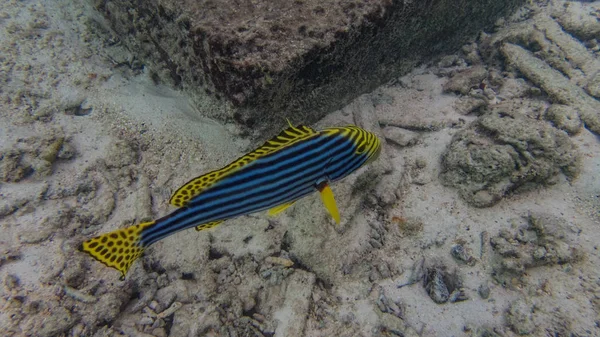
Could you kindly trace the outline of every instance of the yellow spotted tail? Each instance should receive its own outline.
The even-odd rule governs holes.
[[[89,254],[94,258],[108,266],[116,269],[122,273],[121,279],[124,279],[125,275],[132,264],[143,252],[145,248],[141,240],[142,231],[146,228],[155,224],[155,221],[143,223],[106,233],[88,240],[82,243],[80,250]]]

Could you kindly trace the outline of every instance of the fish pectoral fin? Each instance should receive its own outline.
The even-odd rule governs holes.
[[[295,201],[293,201],[288,203],[287,203],[276,206],[270,209],[269,208],[268,214],[269,216],[273,216],[278,214],[282,212],[289,207],[295,203]]]
[[[318,186],[318,190],[320,191],[320,195],[325,207],[338,225],[341,221],[339,212],[336,203],[333,193],[330,187],[327,183],[323,183]]]
[[[217,220],[219,221],[214,221],[199,225],[198,225],[195,227],[196,231],[200,231],[213,228],[225,221],[223,220]]]
[[[218,170],[216,171],[212,171],[200,176],[193,179],[189,181],[174,192],[169,201],[169,205],[170,204],[177,207],[184,207],[192,199],[198,195],[206,189],[212,185],[219,179]]]

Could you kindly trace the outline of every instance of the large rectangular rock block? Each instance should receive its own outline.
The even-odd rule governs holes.
[[[514,9],[523,0],[449,0],[395,1],[387,0],[357,1],[323,0],[248,0],[242,1],[220,0],[96,0],[95,5],[109,20],[121,38],[154,73],[155,78],[168,81],[189,91],[203,113],[211,117],[234,120],[248,126],[267,127],[272,124],[283,125],[285,116],[296,122],[309,123],[342,106],[358,95],[407,72],[416,64],[442,52],[452,52],[478,31]]]

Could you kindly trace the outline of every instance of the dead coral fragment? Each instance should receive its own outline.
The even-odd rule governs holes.
[[[467,296],[461,288],[462,283],[457,274],[447,272],[445,266],[434,266],[427,269],[423,280],[423,284],[428,294],[433,301],[439,304],[445,303],[449,301],[454,302],[466,300]]]
[[[468,128],[456,134],[442,157],[442,172],[439,177],[445,185],[457,188],[461,196],[470,204],[477,207],[487,207],[496,203],[509,192],[514,191],[521,187],[551,184],[561,171],[569,179],[576,177],[580,169],[580,156],[576,148],[567,135],[542,122],[531,119],[513,112],[494,111],[481,116]]]

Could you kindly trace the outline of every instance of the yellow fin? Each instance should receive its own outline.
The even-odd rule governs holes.
[[[336,203],[333,193],[329,185],[325,183],[321,186],[319,188],[321,198],[326,208],[337,224],[341,223],[340,222],[340,215]]]
[[[212,171],[191,180],[178,189],[172,196],[169,201],[170,204],[177,207],[184,207],[190,200],[198,195],[203,191],[217,182],[221,179],[229,175],[255,160],[275,152],[301,140],[320,134],[309,127],[300,125],[296,127],[291,126],[276,136],[266,142],[260,147],[253,151],[239,158],[228,165],[221,169]]]
[[[278,214],[280,213],[295,203],[295,201],[294,201],[287,203],[276,206],[270,209],[269,208],[268,214],[269,216],[273,216]]]
[[[199,225],[198,225],[194,228],[198,231],[200,231],[216,227],[217,226],[223,222],[225,220],[217,220],[219,221],[215,221]]]
[[[144,229],[150,226],[154,225],[155,221],[136,225],[106,233],[88,240],[84,241],[80,247],[80,250],[89,254],[94,258],[108,266],[116,269],[121,272],[123,280],[131,265],[142,253],[145,248],[141,242],[141,234]]]

